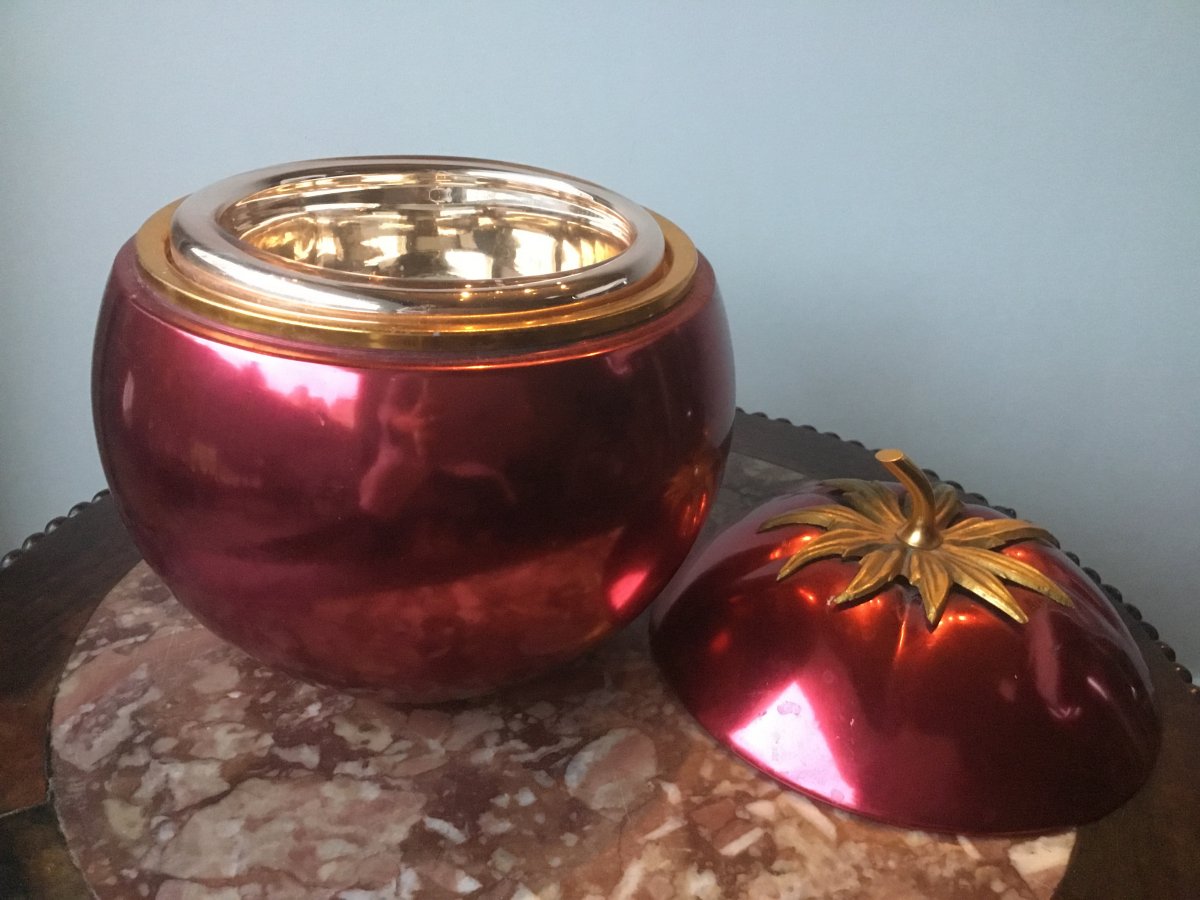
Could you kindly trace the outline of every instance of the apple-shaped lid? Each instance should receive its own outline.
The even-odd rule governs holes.
[[[1022,833],[1052,830],[1097,819],[1127,800],[1146,781],[1158,750],[1159,728],[1147,667],[1115,608],[1042,528],[964,502],[948,484],[933,486],[904,454],[887,449],[876,456],[904,485],[844,479],[823,482],[767,502],[722,534],[690,563],[654,613],[653,652],[667,680],[702,726],[726,747],[787,786],[862,815],[905,827],[961,833]]]

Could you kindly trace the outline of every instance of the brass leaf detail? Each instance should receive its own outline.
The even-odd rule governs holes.
[[[842,502],[797,509],[772,518],[760,525],[759,531],[803,525],[824,529],[790,556],[776,576],[781,581],[816,560],[829,557],[858,558],[860,567],[843,592],[829,599],[831,605],[847,604],[871,595],[902,578],[918,591],[928,625],[936,628],[955,586],[1021,624],[1029,620],[1005,582],[1019,585],[1061,605],[1072,606],[1071,598],[1049,577],[1031,565],[1000,552],[1000,548],[1019,541],[1038,541],[1058,546],[1048,531],[1023,520],[970,517],[954,522],[962,507],[958,493],[947,484],[930,485],[923,473],[898,451],[879,451],[878,458],[901,479],[908,491],[905,502],[881,483],[854,479],[836,479],[825,483],[841,493]]]
[[[954,579],[944,562],[934,556],[935,551],[914,551],[910,553],[904,576],[919,591],[927,620],[931,623],[938,622],[947,602]]]

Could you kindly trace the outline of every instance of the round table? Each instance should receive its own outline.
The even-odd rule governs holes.
[[[0,578],[0,842],[0,896],[214,898],[292,896],[545,898],[830,897],[1200,897],[1200,794],[1200,697],[1157,634],[1113,587],[1103,586],[1127,618],[1152,669],[1164,720],[1164,743],[1155,773],[1137,797],[1103,820],[1066,834],[1020,839],[972,839],[895,830],[833,810],[781,789],[720,749],[696,727],[664,688],[646,654],[644,619],[560,674],[478,702],[426,709],[393,709],[303,684],[258,666],[193,622],[140,559],[103,492],[7,556]],[[732,459],[709,532],[806,478],[885,476],[862,445],[784,422],[739,412]]]

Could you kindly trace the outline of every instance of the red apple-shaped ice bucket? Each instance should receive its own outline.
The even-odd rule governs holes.
[[[699,723],[728,749],[784,784],[847,810],[894,825],[945,832],[986,834],[1047,832],[1099,819],[1130,798],[1152,774],[1160,736],[1149,671],[1117,611],[1042,527],[965,502],[949,484],[933,485],[903,453],[887,449],[876,456],[904,486],[848,479],[826,481],[769,501],[724,532],[693,559],[657,608],[651,642],[664,676]]]
[[[678,568],[704,522],[728,449],[733,413],[733,368],[727,325],[711,269],[678,227],[619,196],[579,179],[521,166],[467,159],[381,157],[314,161],[262,170],[220,182],[156,213],[117,255],[99,319],[94,358],[94,414],[102,461],[117,504],[143,556],[184,604],[213,631],[263,661],[312,680],[390,700],[428,702],[471,696],[537,674],[580,653],[642,610]]]

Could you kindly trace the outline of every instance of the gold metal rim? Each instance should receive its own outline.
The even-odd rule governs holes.
[[[290,341],[351,348],[535,350],[570,343],[627,328],[663,313],[686,294],[699,260],[693,244],[675,224],[596,186],[540,170],[483,161],[400,158],[365,158],[307,163],[240,176],[160,209],[138,231],[135,242],[139,265],[166,300],[214,324]],[[413,278],[355,268],[355,263],[328,267],[273,252],[241,236],[264,223],[289,240],[311,224],[309,200],[346,187],[356,192],[352,219],[343,212],[349,205],[337,197],[337,219],[324,213],[336,204],[324,203],[320,214],[351,236],[383,234],[398,247],[391,234],[412,226],[406,215],[428,233],[428,218],[452,241],[472,247],[499,233],[519,248],[522,238],[539,250],[564,234],[598,258],[586,265],[555,271],[518,271],[499,278],[457,278],[453,272]],[[455,206],[451,228],[442,212],[404,201],[395,205],[398,214],[368,193],[372,182],[392,187],[397,162],[431,171],[443,165],[494,179],[485,186],[511,205],[503,209],[493,200],[477,214],[464,202]],[[259,202],[265,192],[264,216],[245,216],[245,201]],[[454,231],[465,207],[474,232]],[[313,178],[313,172],[335,172],[340,184]],[[557,193],[547,202],[537,194],[544,182]],[[509,171],[519,176],[498,188],[496,180]],[[532,184],[532,200],[512,187]],[[554,246],[553,262],[573,257]],[[309,216],[295,229],[287,217]],[[384,227],[372,232],[383,209]],[[535,264],[552,258],[544,253]]]

